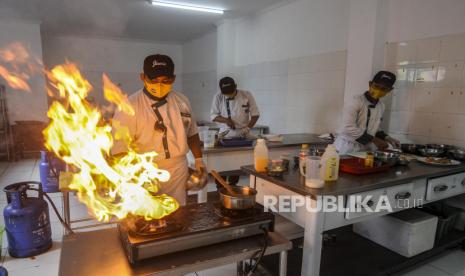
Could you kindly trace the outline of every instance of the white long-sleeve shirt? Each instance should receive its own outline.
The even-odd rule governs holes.
[[[226,118],[231,117],[231,118],[235,124],[237,130],[247,127],[250,121],[251,117],[260,115],[255,99],[249,91],[239,90],[238,88],[236,96],[233,99],[229,100],[229,104],[230,114],[228,114],[227,104],[228,98],[221,93],[217,93],[214,98],[211,109],[210,115],[212,122],[217,116],[221,116]],[[231,129],[225,124],[220,124],[220,133]]]
[[[129,115],[121,111],[117,111],[113,119],[113,133],[119,132],[117,128],[126,127],[133,142],[132,145],[138,153],[142,153],[154,151],[159,154],[157,160],[163,160],[169,158],[173,159],[184,156],[189,152],[187,138],[192,136],[198,133],[196,122],[193,117],[190,104],[187,98],[180,93],[174,91],[170,92],[166,98],[166,103],[158,107],[158,111],[167,129],[166,136],[166,143],[164,144],[163,132],[155,130],[155,124],[158,120],[157,116],[152,105],[158,102],[146,96],[143,90],[140,90],[129,97],[129,101],[135,112],[134,116]],[[127,146],[124,141],[115,139],[111,154],[115,154],[127,151]]]

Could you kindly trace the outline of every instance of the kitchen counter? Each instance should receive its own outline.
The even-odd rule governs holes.
[[[267,142],[267,146],[271,149],[276,148],[299,146],[302,144],[309,144],[313,146],[325,146],[329,142],[326,140],[318,138],[319,134],[300,133],[298,134],[283,134],[284,138],[282,142]],[[253,146],[241,147],[224,147],[218,146],[214,148],[203,149],[203,153],[209,154],[216,153],[226,152],[241,151],[249,151],[253,150]]]
[[[87,232],[79,232],[75,234],[63,237],[62,248],[60,259],[59,275],[85,275],[89,276],[112,275],[183,275],[232,263],[239,262],[255,257],[262,247],[262,236],[254,236],[198,248],[191,249],[152,258],[133,265],[129,263],[122,246],[117,228],[111,228]],[[267,250],[264,255],[275,254],[281,254],[281,261],[280,275],[285,275],[287,252],[292,247],[292,243],[277,233],[270,231]]]
[[[326,182],[324,188],[318,189],[309,188],[305,186],[305,178],[301,176],[299,170],[292,168],[280,178],[268,176],[266,173],[257,173],[252,166],[243,166],[242,170],[249,174],[251,174],[302,195],[314,197],[328,195],[345,195],[373,190],[386,187],[393,186],[411,181],[416,179],[437,177],[457,173],[465,172],[465,163],[457,166],[445,167],[432,166],[423,164],[413,160],[408,166],[397,166],[386,172],[363,175],[354,175],[340,172],[338,180],[333,182]]]
[[[345,227],[352,233],[350,225],[392,213],[460,195],[465,193],[465,164],[454,166],[442,167],[426,165],[413,160],[408,166],[396,166],[385,172],[363,175],[356,175],[341,173],[337,181],[327,182],[322,189],[313,189],[305,187],[305,178],[301,176],[298,170],[292,168],[280,178],[269,176],[265,173],[257,173],[251,165],[241,167],[244,172],[250,174],[250,186],[257,190],[256,201],[273,209],[280,215],[304,228],[302,267],[302,275],[310,276],[327,275],[346,275],[348,266],[340,267],[341,262],[330,262],[334,259],[338,260],[334,253],[350,256],[356,255],[360,263],[370,262],[370,266],[357,266],[356,273],[358,275],[390,275],[389,271],[396,272],[421,262],[422,256],[431,257],[441,253],[447,246],[454,246],[465,239],[463,232],[459,235],[452,235],[444,246],[440,243],[430,250],[422,254],[417,258],[400,258],[394,253],[390,258],[383,258],[388,253],[372,254],[368,256],[357,255],[361,249],[350,251],[354,243],[343,242],[349,250],[323,250],[323,234]],[[382,196],[387,198],[392,209],[384,210],[375,208],[371,210],[350,208],[354,201],[356,206],[363,202],[370,202],[371,206],[376,206],[383,201]],[[305,196],[309,200],[305,202],[295,196]],[[337,210],[331,207],[338,206]],[[347,240],[352,240],[351,235]],[[371,246],[369,251],[373,251]]]

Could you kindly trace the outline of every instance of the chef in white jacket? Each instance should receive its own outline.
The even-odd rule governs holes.
[[[260,113],[255,100],[251,93],[248,91],[237,89],[237,86],[234,80],[230,77],[225,77],[220,80],[219,85],[221,92],[216,94],[213,100],[210,114],[212,121],[220,123],[220,136],[227,137],[248,137],[250,130],[256,123],[259,118]]]
[[[352,101],[345,106],[343,116],[343,122],[335,142],[335,145],[340,154],[346,154],[350,152],[381,150],[388,148],[389,143],[396,148],[400,147],[400,142],[384,133],[380,128],[385,106],[380,99],[390,93],[396,80],[396,76],[392,73],[387,71],[379,71],[369,83],[369,90],[363,94],[354,97]]]
[[[145,87],[129,97],[129,101],[135,111],[135,115],[132,116],[120,111],[116,112],[113,119],[113,134],[115,139],[111,154],[121,154],[127,151],[127,143],[118,137],[118,133],[128,132],[132,142],[131,147],[139,153],[155,151],[159,154],[156,161],[160,169],[167,170],[170,174],[170,181],[161,183],[160,194],[166,194],[173,197],[183,206],[186,202],[186,185],[189,175],[188,170],[187,153],[191,150],[195,158],[195,168],[202,173],[206,173],[205,167],[203,163],[199,137],[196,122],[193,117],[190,104],[186,96],[172,90],[172,85],[175,81],[174,64],[171,58],[165,55],[150,55],[144,59],[143,72],[139,76]]]

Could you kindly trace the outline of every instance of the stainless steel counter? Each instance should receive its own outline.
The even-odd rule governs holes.
[[[133,266],[130,265],[125,254],[120,241],[117,228],[111,228],[89,232],[83,232],[64,237],[60,259],[59,274],[64,276],[73,275],[99,276],[106,275],[180,275],[215,267],[238,262],[254,257],[261,249],[261,236],[257,236],[226,242],[219,244],[183,251],[146,260]],[[292,246],[291,242],[277,233],[269,232],[269,244],[266,254],[281,254],[281,275],[285,275],[287,252]]]

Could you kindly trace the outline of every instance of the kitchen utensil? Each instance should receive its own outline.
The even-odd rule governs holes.
[[[425,148],[425,146],[424,145],[416,144],[401,144],[401,149],[403,153],[406,153],[416,155],[420,154],[419,149]]]
[[[305,160],[305,171],[301,166],[300,171],[300,172],[304,177],[305,175],[305,185],[310,188],[321,188],[323,187],[325,182],[323,180],[321,176],[321,170],[320,172],[321,164],[321,157],[317,156],[308,156]]]
[[[426,147],[427,148],[439,149],[443,150],[444,153],[447,152],[447,151],[455,148],[454,146],[442,144],[427,144]]]
[[[454,148],[456,149],[449,150],[449,152],[453,157],[454,159],[462,161],[465,161],[465,149],[461,148]]]
[[[340,163],[340,171],[351,174],[360,175],[375,173],[382,172],[389,170],[391,166],[386,164],[375,163],[373,167],[369,167],[365,166],[365,159],[361,158],[353,157],[349,158],[341,158]]]
[[[203,132],[203,136],[204,148],[214,148],[215,146],[216,135],[216,131],[210,130],[204,130]]]
[[[248,209],[254,207],[255,203],[255,199],[257,192],[255,189],[249,187],[243,186],[237,186],[233,187],[228,184],[224,180],[216,171],[212,170],[210,173],[224,188],[219,189],[220,201],[223,207],[227,209],[240,210]]]
[[[386,164],[392,166],[396,164],[399,161],[400,155],[399,153],[391,152],[380,151],[376,151],[375,153],[374,151],[374,156],[375,160],[381,161]]]
[[[277,159],[275,160],[271,160],[271,161],[268,165],[267,170],[267,174],[271,176],[280,177],[282,176],[285,169],[283,164],[283,160],[281,159]]]
[[[250,139],[242,138],[222,138],[224,139],[220,139],[218,143],[222,146],[225,147],[249,147],[253,145],[254,140]]]
[[[420,157],[416,159],[418,160],[418,161],[424,164],[435,166],[455,166],[461,164],[459,161],[450,159],[443,158],[427,157]],[[441,160],[443,160],[443,162],[438,162]],[[437,162],[434,161],[436,160]]]
[[[255,199],[257,192],[255,189],[245,186],[238,186],[232,187],[233,193],[231,193],[224,188],[219,189],[220,201],[224,208],[229,209],[238,210],[242,210],[252,208],[255,204]]]
[[[232,195],[236,195],[235,190],[234,192],[233,187],[228,184],[215,170],[211,170],[210,173],[217,181],[219,184],[223,186],[226,190],[227,191]]]
[[[208,178],[208,174],[205,172],[199,172],[195,170],[193,170],[189,168],[189,171],[190,175],[187,182],[187,186],[186,189],[190,191],[196,191],[200,190],[206,186]]]
[[[410,161],[407,157],[400,155],[399,159],[396,164],[397,165],[403,166],[407,166],[410,162]]]
[[[420,148],[419,151],[422,156],[427,157],[436,157],[440,156],[444,154],[445,150],[440,148],[434,148],[426,147],[424,148]]]

